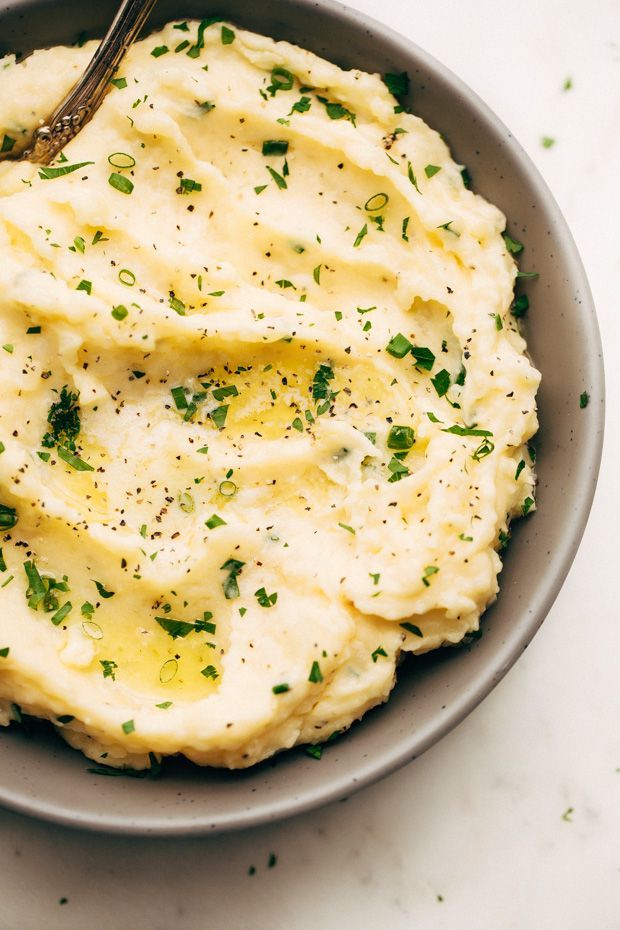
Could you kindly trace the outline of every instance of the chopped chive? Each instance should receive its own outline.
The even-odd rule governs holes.
[[[111,312],[112,317],[119,322],[123,320],[128,316],[128,312],[127,308],[123,305],[115,306]]]
[[[367,234],[368,230],[367,224],[364,225],[357,235],[354,243],[354,247],[359,247],[359,246]]]
[[[131,180],[115,172],[109,176],[108,182],[113,188],[122,193],[128,195],[132,193],[134,189],[134,185]]]
[[[381,192],[371,196],[364,205],[364,211],[371,213],[376,213],[381,211],[386,206],[389,201],[389,196],[385,193]]]
[[[412,344],[403,334],[399,333],[390,339],[390,341],[386,347],[386,351],[395,358],[402,359],[414,348]]]
[[[288,692],[290,688],[289,684],[285,683],[281,683],[272,687],[272,691],[275,695]]]
[[[150,53],[153,57],[157,58],[162,56],[169,52],[169,46],[163,45],[153,48]]]
[[[108,156],[108,162],[114,167],[121,169],[128,169],[132,168],[136,165],[136,161],[134,157],[127,153],[121,152],[116,152]]]
[[[63,619],[69,614],[72,609],[72,605],[71,602],[67,602],[54,613],[50,619],[52,623],[56,626],[60,625]]]
[[[235,35],[234,31],[230,29],[226,26],[221,26],[221,41],[223,45],[229,45],[233,43],[235,39]]]
[[[94,467],[82,459],[76,454],[69,449],[62,446],[57,446],[58,457],[77,471],[94,471]]]
[[[168,302],[170,307],[179,315],[185,315],[186,306],[182,301],[173,295],[171,295]]]
[[[265,140],[262,144],[262,154],[267,156],[270,155],[277,155],[282,156],[287,154],[289,146],[289,142],[285,140]]]
[[[323,675],[320,668],[319,662],[315,660],[312,664],[308,679],[309,682],[314,683],[320,683],[324,680]]]
[[[189,178],[182,178],[180,182],[180,186],[178,190],[182,194],[188,194],[194,192],[198,192],[202,191],[202,185],[201,183]]]
[[[219,526],[227,525],[225,520],[224,520],[218,515],[214,513],[209,519],[205,521],[205,525],[210,529],[213,529]]]
[[[123,731],[126,735],[129,735],[135,731],[135,723],[133,719],[128,720],[122,723],[121,727]]]
[[[411,427],[405,426],[393,425],[389,432],[387,442],[387,448],[394,450],[407,450],[411,449],[415,442],[415,432]]]

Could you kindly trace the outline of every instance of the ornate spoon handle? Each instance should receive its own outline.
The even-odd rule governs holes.
[[[90,119],[99,107],[108,88],[110,80],[118,68],[127,51],[136,38],[157,0],[124,0],[109,30],[81,78],[65,99],[49,118],[46,124],[34,131],[31,145],[22,157],[41,164],[49,164],[55,156],[80,130]]]

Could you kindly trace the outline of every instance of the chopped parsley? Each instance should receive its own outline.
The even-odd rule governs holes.
[[[314,683],[320,683],[324,680],[323,675],[320,668],[319,662],[315,660],[312,664],[308,679],[309,682]]]
[[[281,175],[270,166],[266,166],[267,170],[276,184],[279,189],[287,189],[287,183],[284,177]]]
[[[40,179],[55,179],[69,174],[89,165],[95,164],[91,161],[79,163],[72,165],[68,165],[64,164],[58,167],[44,167],[40,168],[38,174]]]
[[[439,568],[435,566],[425,566],[422,578],[422,582],[426,587],[430,586],[429,578],[439,572]]]
[[[112,660],[100,660],[100,665],[102,666],[103,674],[103,678],[111,678],[114,682],[116,679],[115,673],[118,666],[116,662]]]
[[[401,73],[387,73],[382,76],[383,81],[392,95],[398,97],[406,95],[409,91],[409,77],[406,71]]]
[[[220,526],[226,525],[226,521],[214,513],[209,519],[205,521],[205,525],[210,529],[213,529]]]
[[[449,372],[442,368],[431,380],[431,381],[439,397],[443,397],[447,392],[450,386],[451,381]]]
[[[516,297],[511,308],[511,314],[517,319],[522,317],[529,308],[529,300],[527,295],[523,294]]]
[[[426,177],[429,179],[441,171],[441,167],[431,164],[427,164],[424,169]]]
[[[293,104],[290,115],[294,112],[304,113],[308,111],[311,107],[311,99],[306,96],[302,96],[299,101]]]
[[[579,403],[580,409],[585,409],[588,405],[590,398],[589,393],[585,391],[580,394]]]
[[[408,165],[408,178],[412,185],[413,185],[417,192],[421,194],[421,192],[418,186],[417,180],[413,170],[412,164],[409,160]]]
[[[52,448],[58,444],[75,452],[75,441],[81,429],[79,400],[79,392],[71,392],[66,385],[61,388],[59,399],[51,405],[47,418],[50,429],[42,438],[42,445],[46,448]]]
[[[276,604],[278,597],[277,591],[271,594],[267,594],[266,588],[262,587],[253,593],[262,608],[270,608]]]
[[[417,367],[421,368],[427,371],[431,371],[435,361],[435,356],[431,350],[427,347],[423,347],[411,346],[411,353],[415,359]]]
[[[208,679],[216,680],[220,676],[216,669],[214,665],[208,665],[201,670],[201,674]]]
[[[522,507],[522,515],[526,517],[534,504],[533,498],[528,496],[523,502]]]
[[[222,45],[229,45],[233,43],[235,39],[235,32],[226,26],[225,25],[221,27],[221,39]]]
[[[400,623],[401,627],[411,634],[421,638],[424,634],[422,632],[419,627],[409,622],[404,622]]]
[[[401,460],[394,455],[388,465],[388,469],[390,472],[389,483],[394,483],[401,480],[409,475],[410,473],[409,469],[405,466]]]
[[[522,243],[508,235],[505,231],[502,235],[506,246],[507,251],[511,254],[518,254],[523,251],[524,247]]]
[[[230,557],[220,568],[220,570],[227,571],[228,575],[222,584],[223,591],[226,599],[237,599],[240,595],[237,578],[246,563]]]
[[[4,647],[0,649],[0,658],[7,658],[10,652],[10,647]]]
[[[16,143],[16,139],[6,134],[5,133],[2,143],[0,147],[0,153],[6,153],[11,152],[14,147]]]
[[[121,724],[121,728],[126,735],[130,735],[131,733],[135,732],[135,723],[133,719],[130,719]]]
[[[94,580],[94,583],[100,596],[105,599],[108,599],[114,596],[115,592],[107,590],[101,582]]]
[[[331,102],[326,98],[321,96],[317,96],[317,99],[325,106],[327,114],[331,120],[340,120],[344,119],[350,121],[354,127],[356,125],[356,114],[351,111],[339,103]]]
[[[514,480],[517,481],[521,473],[525,467],[525,462],[522,458],[518,464],[516,470]]]
[[[383,647],[380,644],[371,654],[371,656],[373,663],[376,663],[379,657],[387,657],[387,653]]]
[[[209,416],[216,428],[220,430],[224,428],[227,416],[229,405],[220,405],[209,412]]]

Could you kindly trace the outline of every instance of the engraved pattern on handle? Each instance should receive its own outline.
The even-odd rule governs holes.
[[[22,157],[37,163],[49,164],[55,156],[80,130],[92,117],[101,103],[108,89],[110,80],[118,69],[122,60],[139,33],[157,0],[124,0],[113,22],[82,77],[46,122],[33,133],[32,144]]]

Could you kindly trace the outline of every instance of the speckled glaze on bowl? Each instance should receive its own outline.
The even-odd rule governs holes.
[[[526,243],[527,270],[540,272],[527,288],[532,307],[525,327],[529,350],[543,376],[540,407],[538,513],[516,525],[502,575],[499,601],[485,615],[482,638],[462,650],[447,650],[405,663],[390,701],[328,747],[319,762],[296,749],[245,772],[203,770],[178,762],[166,763],[161,780],[98,777],[87,772],[88,763],[45,728],[35,727],[34,738],[16,727],[0,731],[0,803],[15,810],[64,824],[110,832],[161,835],[216,832],[258,824],[301,812],[351,793],[416,758],[461,721],[492,690],[530,642],[557,595],[577,550],[591,505],[602,449],[604,391],[601,343],[585,273],[564,219],[538,172],[506,128],[463,83],[423,51],[380,24],[331,0],[268,0],[228,0],[219,6],[209,0],[161,0],[149,24],[154,27],[174,18],[198,18],[223,12],[238,25],[304,46],[342,66],[374,71],[408,71],[412,81],[410,101],[416,112],[446,137],[456,159],[469,166],[474,188],[507,213],[510,231]],[[115,0],[92,4],[65,0],[0,0],[0,54],[73,41],[81,32],[100,37],[114,14]],[[586,389],[592,398],[586,412],[579,409],[579,394]]]

